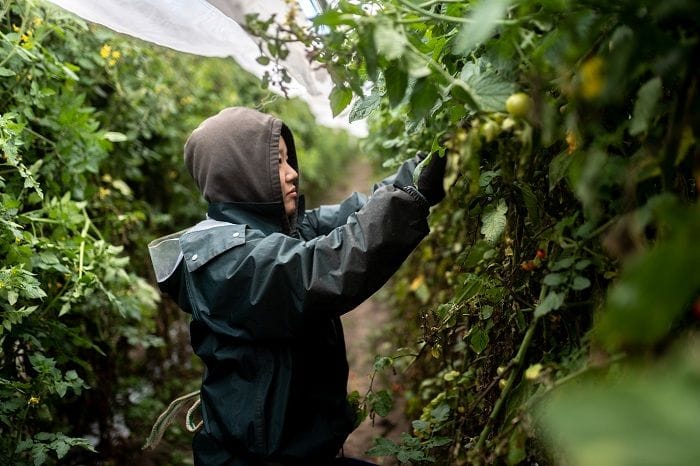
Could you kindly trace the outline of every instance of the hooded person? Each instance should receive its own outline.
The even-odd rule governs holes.
[[[356,307],[384,284],[428,232],[428,209],[444,197],[442,182],[445,166],[444,157],[430,156],[414,187],[411,178],[421,156],[405,162],[395,175],[376,185],[370,198],[356,192],[340,204],[304,211],[297,190],[299,168],[292,132],[277,118],[251,109],[228,108],[204,121],[191,135],[185,144],[185,164],[208,204],[207,219],[186,230],[154,241],[149,247],[159,286],[192,316],[190,330],[193,349],[206,365],[201,390],[203,426],[193,437],[195,465],[253,466],[275,464],[308,466],[342,464],[336,456],[355,425],[355,413],[347,401],[348,366],[340,316]]]

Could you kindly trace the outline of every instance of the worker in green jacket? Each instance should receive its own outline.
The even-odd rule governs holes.
[[[193,440],[195,464],[232,466],[368,464],[335,457],[355,425],[355,414],[347,402],[348,365],[340,316],[356,307],[384,284],[428,232],[428,208],[444,198],[443,181],[446,158],[433,155],[424,164],[414,187],[412,176],[421,156],[405,162],[394,176],[377,185],[370,197],[355,193],[340,204],[304,211],[298,188],[298,162],[292,133],[278,118],[246,108],[228,108],[203,122],[190,136],[185,146],[185,164],[208,205],[207,219],[187,230],[156,240],[150,247],[159,287],[173,297],[184,311],[191,313],[191,344],[206,366],[201,389],[203,424]]]

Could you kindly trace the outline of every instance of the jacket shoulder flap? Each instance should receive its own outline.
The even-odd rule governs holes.
[[[183,233],[179,239],[179,245],[188,270],[194,272],[214,258],[234,247],[245,244],[245,225],[233,224],[209,219],[200,223]]]

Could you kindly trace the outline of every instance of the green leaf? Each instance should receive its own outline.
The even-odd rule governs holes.
[[[270,58],[264,55],[260,55],[260,56],[256,58],[256,62],[264,66],[268,65],[270,62]]]
[[[666,358],[654,366],[632,367],[625,368],[618,377],[584,379],[572,384],[567,384],[552,392],[541,406],[537,415],[551,452],[557,455],[562,464],[585,466],[620,466],[659,465],[680,466],[697,464],[700,457],[700,425],[697,415],[700,411],[700,346],[696,340],[679,346],[673,356]]]
[[[471,22],[464,24],[459,34],[455,40],[454,48],[456,52],[463,55],[467,55],[473,48],[482,43],[494,34],[499,23],[505,15],[511,0],[482,0],[472,7],[470,16]]]
[[[16,73],[8,68],[0,67],[0,77],[7,77],[16,75]]]
[[[372,410],[382,417],[387,416],[390,412],[393,406],[393,399],[390,393],[386,390],[382,390],[374,394],[374,395],[371,399],[371,406]]]
[[[534,313],[535,317],[541,317],[547,314],[553,310],[560,308],[564,301],[564,294],[550,291],[546,296],[536,307]]]
[[[381,96],[377,93],[371,93],[370,95],[361,97],[355,101],[349,115],[349,122],[352,122],[365,119],[380,106],[381,100]]]
[[[504,199],[500,199],[498,205],[485,212],[482,218],[482,223],[481,232],[489,243],[495,243],[501,235],[505,229],[507,222],[506,214],[508,210],[507,204]]]
[[[336,27],[342,25],[355,26],[356,23],[352,15],[348,14],[343,14],[336,10],[328,10],[313,18],[313,24],[316,26],[323,26]]]
[[[571,288],[578,291],[583,290],[591,286],[591,283],[589,279],[585,277],[580,276],[576,276],[573,281]]]
[[[475,62],[467,62],[462,69],[460,77],[469,92],[474,99],[477,106],[476,110],[489,111],[505,111],[505,101],[515,90],[514,84],[502,78],[496,72],[485,60],[480,59]]]
[[[374,369],[378,371],[380,371],[384,369],[393,365],[393,359],[389,357],[380,357],[378,356],[375,360],[374,365]]]
[[[62,458],[66,455],[70,448],[69,444],[62,440],[56,440],[58,441],[52,443],[52,447],[55,449],[58,459]]]
[[[557,286],[564,282],[564,277],[562,274],[556,273],[550,273],[544,277],[543,283],[548,286]]]
[[[564,151],[553,158],[549,166],[549,190],[552,191],[556,186],[567,174],[573,160],[573,158],[568,152]]]
[[[672,331],[674,323],[687,312],[700,289],[700,274],[697,269],[700,262],[700,250],[697,246],[697,233],[700,229],[700,208],[696,205],[686,207],[676,206],[658,214],[665,217],[664,229],[668,232],[668,237],[658,241],[652,248],[628,260],[623,266],[619,279],[609,290],[600,320],[593,331],[601,341],[613,349],[630,344],[652,345]]]
[[[128,138],[125,134],[118,132],[108,131],[103,134],[104,139],[108,140],[112,142],[123,142],[128,140]]]
[[[576,257],[567,257],[557,261],[550,265],[550,270],[555,271],[571,268],[575,261],[576,261]]]
[[[352,92],[350,89],[339,86],[335,86],[331,92],[329,97],[332,113],[334,117],[340,114],[350,103],[352,99]]]
[[[384,74],[386,85],[386,94],[389,100],[390,105],[393,107],[397,106],[403,100],[408,83],[408,76],[406,72],[397,65],[393,65],[387,69]]]
[[[424,78],[417,81],[410,98],[410,113],[412,118],[417,119],[425,117],[435,104],[439,94],[439,90],[430,78]]]
[[[7,299],[10,306],[14,306],[18,300],[19,294],[16,290],[8,290],[7,295]]]
[[[383,55],[387,60],[392,61],[401,58],[407,45],[407,40],[403,33],[394,27],[393,23],[386,21],[381,21],[374,29],[374,40],[375,46],[379,54]]]
[[[629,132],[632,135],[637,135],[647,130],[656,111],[656,108],[662,94],[662,83],[660,77],[655,77],[648,81],[639,89],[634,108],[632,119],[630,123]]]
[[[470,336],[470,347],[475,353],[479,354],[485,350],[489,342],[489,338],[488,333],[484,330],[479,328],[475,328],[472,332]]]
[[[395,456],[399,450],[399,447],[391,440],[379,437],[374,438],[375,445],[367,451],[367,454],[371,456]]]

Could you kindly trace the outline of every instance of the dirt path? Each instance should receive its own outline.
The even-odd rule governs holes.
[[[374,358],[377,353],[375,345],[390,317],[390,310],[372,297],[353,310],[342,317],[350,369],[348,388],[349,393],[356,390],[363,396],[368,390],[373,369]],[[344,446],[345,456],[363,459],[385,466],[398,464],[394,459],[369,457],[364,453],[374,445],[374,438],[379,437],[389,438],[396,441],[401,433],[409,431],[409,424],[403,414],[403,405],[400,399],[395,399],[394,410],[385,418],[377,418],[373,426],[369,417],[351,434]],[[325,202],[330,203],[338,202],[354,191],[368,193],[373,182],[371,165],[363,160],[358,160],[349,169],[346,184],[333,191]],[[378,386],[375,380],[375,389],[387,388]]]
[[[375,299],[371,298],[342,318],[344,327],[350,369],[348,385],[349,392],[356,390],[362,395],[366,393],[369,387],[373,366],[374,358],[377,353],[374,343],[378,340],[389,318],[389,310]],[[403,405],[402,400],[395,397],[395,402],[393,410],[386,418],[377,417],[373,426],[370,418],[366,419],[349,437],[344,446],[345,456],[363,459],[382,465],[399,465],[393,458],[367,456],[365,452],[374,445],[374,438],[381,437],[397,441],[401,433],[409,431],[409,424],[403,413]],[[375,379],[375,390],[386,388]]]

